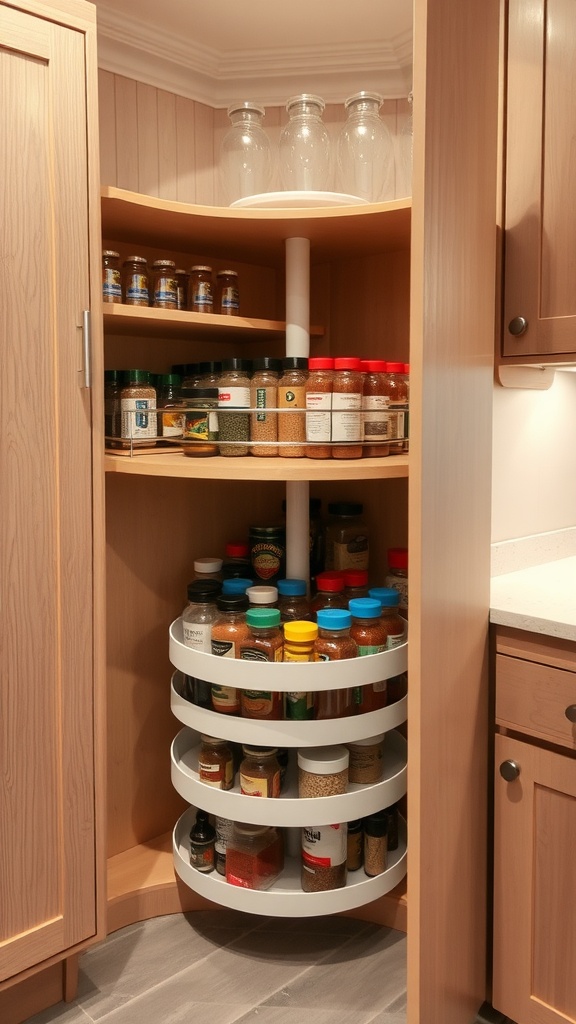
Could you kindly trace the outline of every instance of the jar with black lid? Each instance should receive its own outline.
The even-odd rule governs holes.
[[[205,387],[218,387],[218,383],[222,372],[222,365],[221,361],[201,361],[198,365],[198,386]]]
[[[156,389],[150,385],[150,375],[148,371],[136,369],[124,370],[121,398],[121,427],[122,447],[139,447],[155,445],[157,436],[156,403]]]
[[[308,377],[308,359],[298,357],[287,357],[282,360],[283,371],[278,384],[278,407],[281,411],[278,415],[278,427],[279,453],[280,457],[304,457],[306,453],[306,384]],[[302,410],[302,412],[296,412],[292,410]]]
[[[222,360],[222,371],[219,382],[219,427],[220,455],[230,457],[247,456],[249,452],[250,424],[250,375],[251,363],[247,360],[236,358]]]
[[[280,359],[265,357],[254,359],[252,366],[251,391],[251,409],[256,411],[251,411],[250,424],[250,440],[257,443],[251,446],[250,452],[254,456],[266,457],[278,455],[278,448],[276,442],[278,438],[278,414],[274,411],[268,413],[267,409],[276,410],[278,398],[278,385],[282,364]]]
[[[196,312],[213,313],[213,294],[212,267],[205,265],[195,265],[190,268],[189,275],[189,310]]]
[[[218,454],[219,421],[218,416],[218,388],[189,388],[181,387],[180,392],[180,399],[184,417],[183,442],[183,450],[185,455],[191,457],[203,457],[214,456]]]
[[[147,262],[146,258],[137,255],[133,255],[126,258],[123,264],[124,288],[124,300],[125,304],[136,306],[149,306],[149,282]]]
[[[181,378],[176,374],[163,374],[158,377],[157,386],[158,432],[159,437],[165,439],[182,438],[185,418],[183,413],[180,392]]]
[[[239,298],[238,275],[237,271],[230,269],[225,269],[218,272],[216,276],[217,280],[217,305],[216,312],[225,315],[239,315]]]
[[[152,305],[158,308],[173,309],[177,309],[177,283],[175,275],[175,262],[170,260],[158,259],[152,264],[153,278],[153,301]]]
[[[249,528],[250,565],[250,574],[256,582],[274,584],[285,575],[286,541],[285,527],[281,526],[258,526],[254,525]]]

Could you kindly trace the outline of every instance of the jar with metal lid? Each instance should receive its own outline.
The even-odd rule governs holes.
[[[366,373],[363,380],[362,414],[363,436],[363,457],[384,457],[390,455],[390,447],[387,441],[389,437],[389,426],[388,409],[389,401],[386,377],[386,362],[382,360],[368,360]]]
[[[280,769],[277,757],[277,749],[257,746],[242,746],[243,759],[240,765],[240,779],[241,793],[245,795],[268,798],[276,798],[280,796]]]
[[[154,307],[174,310],[178,308],[177,303],[177,284],[175,274],[175,261],[160,259],[153,262],[152,267],[153,282],[152,285],[152,304]]]
[[[306,453],[306,384],[308,376],[308,360],[300,357],[288,357],[282,360],[282,375],[278,383],[278,407],[281,411],[278,415],[278,427],[279,455],[283,457],[304,457]]]
[[[224,269],[216,273],[217,287],[217,299],[215,312],[224,315],[239,315],[240,309],[238,278],[238,272],[231,269]]]
[[[129,305],[149,307],[149,284],[148,267],[146,258],[136,255],[126,257],[123,266],[124,302]]]
[[[362,503],[346,502],[335,502],[328,505],[329,516],[325,536],[325,570],[369,569],[369,538],[368,527],[363,518],[363,507]]]
[[[193,564],[194,576],[194,580],[198,581],[213,580],[222,582],[222,559],[218,557],[205,556],[194,560]]]
[[[395,588],[400,594],[400,601],[398,607],[399,612],[406,616],[408,609],[408,548],[389,548],[387,552],[388,572],[384,580],[386,588]]]
[[[309,372],[306,384],[306,439],[308,443],[306,450],[306,457],[311,458],[326,459],[331,457],[332,423],[332,399],[334,368],[334,359],[325,357],[308,358],[308,366]]]
[[[250,372],[251,366],[250,361],[236,358],[222,360],[222,372],[219,383],[219,425],[220,455],[228,457],[248,456],[249,452],[250,424]]]
[[[174,275],[176,282],[176,288],[177,308],[180,310],[187,310],[187,305],[188,285],[189,277],[186,271],[182,268],[177,268],[174,273]]]
[[[104,377],[104,407],[105,445],[113,444],[121,435],[121,395],[123,383],[123,376],[122,371],[114,370],[105,370]]]
[[[334,371],[332,401],[332,457],[341,459],[358,458],[362,457],[362,376],[360,372],[360,359],[353,357],[343,357],[334,359]]]
[[[196,819],[189,836],[190,852],[190,863],[192,867],[203,873],[209,873],[213,871],[215,866],[215,828],[209,823],[208,813],[203,810],[197,810]]]
[[[310,603],[307,594],[307,587],[306,580],[291,578],[278,580],[277,584],[278,594],[278,607],[280,611],[282,622],[310,620]]]
[[[331,825],[306,826],[302,829],[301,872],[301,884],[304,892],[328,891],[346,886],[347,836],[347,823]]]
[[[246,591],[246,595],[249,601],[250,607],[268,608],[272,608],[276,609],[278,605],[278,590],[276,586],[258,585],[248,587]]]
[[[219,450],[217,441],[219,437],[219,409],[218,388],[192,388],[180,387],[180,400],[184,415],[184,422],[182,442],[184,455],[191,457],[208,457],[217,455]]]
[[[104,303],[122,303],[122,290],[121,273],[119,267],[119,253],[111,250],[104,250],[102,254],[102,299]]]
[[[182,623],[184,644],[188,647],[211,654],[211,627],[217,616],[216,600],[221,590],[221,583],[215,581],[195,581],[188,584],[187,591],[188,602],[182,613]]]
[[[225,790],[230,790],[233,786],[234,779],[233,756],[232,751],[226,739],[216,738],[202,735],[200,749],[198,757],[198,771],[199,781],[214,788]]]
[[[344,594],[344,582],[342,576],[332,571],[326,571],[317,575],[316,580],[317,592],[311,600],[310,607],[311,614],[316,620],[318,612],[328,608],[347,609],[347,601]]]
[[[361,868],[363,861],[363,826],[361,818],[347,823],[347,859],[346,863],[347,871],[355,871]]]
[[[211,633],[211,653],[216,656],[236,659],[240,657],[240,644],[249,637],[250,631],[246,621],[246,613],[248,609],[248,599],[244,593],[228,594],[221,593],[217,598],[216,605],[218,614],[212,624]]]
[[[349,779],[349,751],[345,746],[337,745],[325,747],[307,748],[298,750],[298,790],[300,798],[310,798],[325,797],[344,794],[347,790]]]
[[[226,844],[226,880],[229,884],[252,890],[265,890],[270,888],[281,874],[284,864],[283,838],[280,831],[275,826],[257,825],[234,822],[232,833]]]
[[[278,384],[282,365],[280,359],[264,357],[253,360],[251,383],[251,399],[250,438],[255,444],[251,446],[250,452],[254,456],[261,457],[278,456],[278,447],[276,443],[278,439],[278,414],[274,411],[265,411],[269,409],[275,410],[278,402]]]
[[[166,374],[158,376],[157,387],[158,435],[162,438],[182,438],[184,430],[185,420],[180,393],[181,379],[178,374]]]
[[[155,445],[157,436],[156,401],[156,389],[150,385],[150,375],[148,371],[133,369],[123,372],[123,385],[121,393],[121,427],[122,447],[139,447]]]
[[[387,851],[388,815],[386,811],[380,811],[367,816],[363,820],[364,842],[364,872],[370,877],[374,877],[384,872],[387,866]]]
[[[318,637],[315,643],[317,661],[330,661],[357,657],[357,643],[350,637],[351,615],[347,609],[327,608],[317,612]],[[355,711],[352,688],[347,687],[332,690],[320,691],[316,694],[316,720],[323,720],[351,716]]]
[[[348,748],[350,757],[349,764],[349,782],[365,785],[375,784],[382,779],[384,766],[383,760],[384,746],[384,733],[366,738],[361,738],[346,744]]]
[[[251,573],[255,581],[273,584],[284,575],[286,551],[285,528],[281,526],[253,526],[249,527],[249,541]]]
[[[189,310],[196,312],[212,313],[214,303],[213,290],[212,267],[205,265],[195,265],[190,268],[189,275]]]

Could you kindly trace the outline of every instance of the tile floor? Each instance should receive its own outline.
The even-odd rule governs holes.
[[[318,1024],[406,1024],[406,936],[402,933],[350,918],[276,919],[256,917],[223,909],[157,918],[122,929],[81,957],[78,996],[72,1004],[60,1004],[29,1019],[28,1024],[239,1024],[300,1024],[307,1018]]]

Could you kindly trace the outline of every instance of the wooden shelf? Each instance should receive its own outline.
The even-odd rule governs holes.
[[[200,339],[207,341],[232,341],[239,339],[246,341],[264,341],[284,338],[286,331],[285,322],[235,316],[224,316],[217,314],[197,313],[180,310],[168,310],[151,307],[138,307],[121,304],[103,304],[104,329],[107,335],[147,337],[161,337]],[[321,337],[325,334],[323,326],[311,326],[310,331],[311,337]]]
[[[227,457],[191,458],[179,453],[125,456],[106,453],[105,458],[105,472],[150,476],[212,480],[263,481],[329,481],[408,478],[409,455],[390,456],[379,459],[328,460],[244,457]]]
[[[229,258],[283,264],[285,238],[297,236],[311,239],[311,262],[318,263],[360,255],[364,256],[409,249],[410,244],[411,200],[405,199],[362,206],[350,206],[310,209],[270,210],[250,210],[190,205],[156,198],[109,186],[101,189],[102,232],[104,237],[186,251],[192,246],[210,255],[226,253]]]

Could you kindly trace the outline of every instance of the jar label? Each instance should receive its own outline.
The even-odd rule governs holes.
[[[135,274],[130,277],[127,283],[126,292],[126,303],[143,302],[148,303],[149,299],[148,282],[147,278],[142,275]]]
[[[161,421],[162,423],[162,437],[180,437],[183,435],[184,423],[184,418],[183,413],[171,412],[169,413],[162,413]]]
[[[332,403],[332,393],[309,393],[305,396],[307,409],[306,416],[306,440],[310,442],[330,442],[332,437],[332,417],[331,413]]]
[[[121,284],[121,275],[119,270],[112,268],[106,268],[103,273],[103,296],[104,300],[108,300],[116,298],[120,300],[122,295]]]
[[[222,312],[232,310],[237,311],[239,308],[239,291],[237,287],[233,285],[226,285],[222,288],[221,295],[221,308]]]
[[[235,646],[233,641],[216,640],[212,638],[211,645],[211,653],[216,656],[222,657],[235,658]]]
[[[350,569],[368,569],[369,555],[369,551],[368,538],[364,535],[360,535],[347,542],[342,543],[334,541],[333,550],[334,561],[333,568],[337,570]]]
[[[285,550],[281,547],[268,542],[253,544],[251,551],[251,562],[254,573],[260,580],[269,580],[279,574]]]
[[[277,647],[274,651],[269,652],[257,647],[243,646],[241,652],[240,656],[242,660],[261,662],[278,662],[282,661],[282,646]],[[272,657],[268,656],[272,653]]]
[[[250,408],[250,391],[249,387],[241,386],[226,386],[219,387],[218,402],[219,407],[224,408]]]
[[[211,624],[204,624],[182,621],[184,642],[186,646],[206,653],[211,653]]]
[[[309,720],[313,718],[314,710],[314,697],[313,693],[305,692],[290,692],[286,694],[286,719],[297,721]]]
[[[154,291],[154,302],[169,302],[177,304],[177,283],[175,279],[169,278],[162,278],[157,281]]]
[[[306,407],[306,393],[304,384],[285,387],[279,387],[278,392],[278,408],[291,409],[296,408],[301,409]]]
[[[214,710],[221,712],[234,714],[239,713],[240,709],[239,697],[236,688],[223,686],[213,683],[211,687],[211,699]]]
[[[208,281],[199,281],[194,286],[192,293],[192,305],[198,307],[201,309],[212,309],[213,303],[212,284]]]
[[[206,413],[192,413],[188,412],[185,417],[184,437],[193,440],[209,440],[208,418]]]
[[[279,797],[280,793],[280,775],[279,771],[275,771],[267,777],[251,776],[241,770],[240,776],[241,794],[262,797]]]
[[[135,439],[144,438],[153,438],[157,437],[156,408],[155,400],[150,398],[122,398],[121,403],[121,421],[122,437]]]
[[[296,650],[291,647],[289,642],[285,642],[283,660],[286,662],[308,662],[317,660],[314,654],[312,644],[307,651]]]
[[[341,865],[347,858],[347,827],[342,824],[314,827],[303,827],[302,832],[302,856],[303,862],[311,867],[331,867]]]
[[[387,649],[385,645],[358,645],[358,656],[361,657],[382,652]]]
[[[400,607],[407,608],[408,604],[408,579],[396,576],[396,575],[391,574],[385,577],[384,586],[387,588],[393,588],[399,591],[401,596]]]
[[[380,441],[387,440],[389,433],[389,419],[385,412],[388,407],[388,399],[384,396],[372,396],[364,398],[363,405],[363,409],[369,411],[362,411],[364,441]]]
[[[356,406],[349,405],[342,406],[333,401],[332,424],[332,441],[340,442],[349,441],[355,442],[362,440],[362,415],[359,401]],[[347,397],[334,394],[334,400],[341,397],[360,399],[360,396],[348,395]]]
[[[202,755],[200,755],[198,764],[199,774],[199,778],[202,783],[215,788],[220,788],[227,789],[231,788],[233,776],[233,762],[231,758],[223,762],[211,763],[202,760]]]
[[[265,409],[269,406],[268,399],[268,391],[272,391],[274,389],[269,389],[265,387],[259,387],[255,389],[255,408],[259,410]],[[255,417],[256,422],[266,422],[268,417],[265,412],[258,412]]]
[[[387,638],[386,649],[391,649],[397,647],[404,643],[405,637],[405,631],[399,634],[389,634]]]

